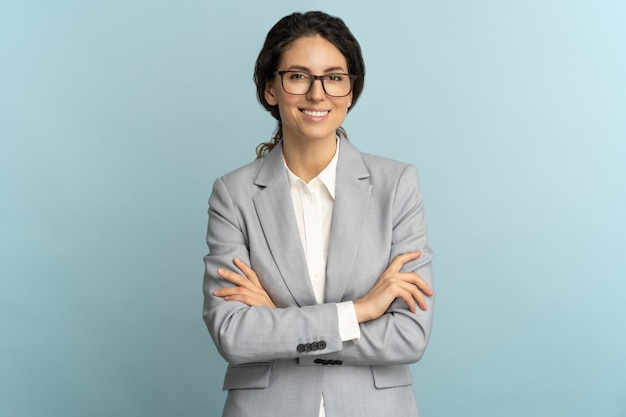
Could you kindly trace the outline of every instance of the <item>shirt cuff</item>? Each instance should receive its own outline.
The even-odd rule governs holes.
[[[351,341],[357,344],[360,338],[360,327],[356,316],[356,312],[352,301],[349,301],[336,304],[338,314],[339,330],[340,337],[343,342],[347,341]]]

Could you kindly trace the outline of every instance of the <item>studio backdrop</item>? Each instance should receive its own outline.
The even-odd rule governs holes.
[[[626,255],[626,3],[620,0],[406,1],[156,1],[0,0],[0,415],[10,417],[163,416],[219,417],[225,396],[221,389],[226,364],[213,345],[201,317],[203,264],[208,198],[216,177],[255,159],[255,146],[271,137],[275,122],[256,102],[252,74],[255,58],[271,25],[290,12],[320,9],[343,18],[361,43],[367,68],[364,93],[344,124],[350,140],[359,149],[416,164],[420,174],[433,250],[437,297],[433,335],[424,359],[412,366],[415,392],[423,417],[626,416]]]

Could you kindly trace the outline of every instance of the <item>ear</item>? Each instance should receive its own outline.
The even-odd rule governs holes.
[[[264,94],[265,98],[269,105],[274,106],[278,104],[276,93],[276,91],[274,87],[274,83],[270,81],[266,82],[265,90]]]

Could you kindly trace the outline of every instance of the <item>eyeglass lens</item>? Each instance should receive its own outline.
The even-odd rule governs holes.
[[[308,93],[315,79],[314,75],[304,72],[288,71],[281,74],[283,87],[286,93],[301,95]],[[352,88],[352,80],[348,74],[327,74],[319,78],[323,84],[324,91],[330,96],[340,97],[347,96],[350,92]]]

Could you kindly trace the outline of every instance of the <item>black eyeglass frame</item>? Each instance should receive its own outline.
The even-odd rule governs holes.
[[[304,95],[308,94],[311,90],[315,81],[320,80],[323,90],[325,94],[331,97],[345,97],[349,95],[352,91],[354,87],[354,84],[357,78],[357,75],[345,73],[334,73],[322,75],[315,75],[305,71],[287,70],[282,71],[276,71],[272,72],[272,76],[280,75],[281,81],[281,86],[284,92],[288,94],[295,95]],[[283,75],[290,72],[295,73],[300,73],[307,74],[311,77],[311,81],[309,87],[306,92],[298,94],[289,92],[285,89]],[[324,82],[327,78],[334,75],[338,75],[347,76],[350,78],[350,88],[348,92],[344,95],[338,96],[329,94],[326,90]]]

